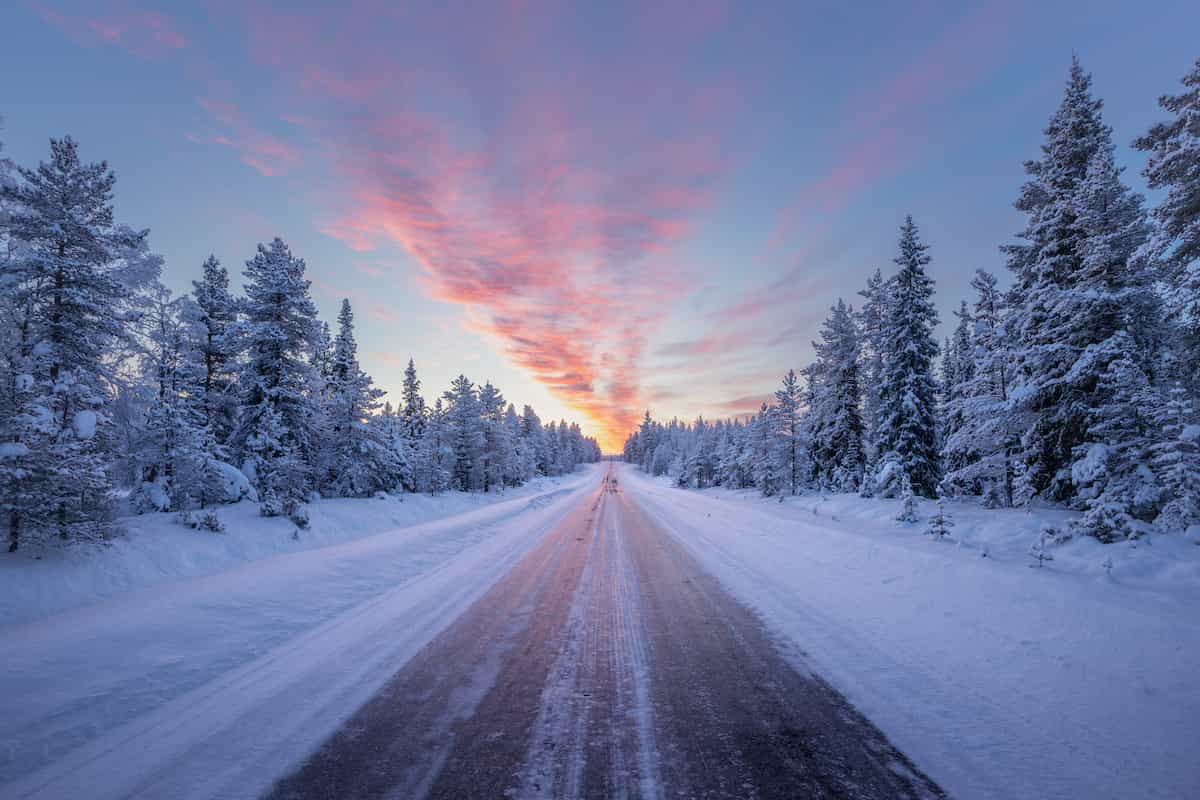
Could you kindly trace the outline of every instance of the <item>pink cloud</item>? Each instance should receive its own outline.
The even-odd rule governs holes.
[[[140,58],[155,59],[169,52],[184,49],[189,43],[171,18],[162,12],[132,7],[124,3],[115,3],[102,13],[94,13],[90,5],[85,12],[77,13],[62,10],[64,3],[51,4],[37,0],[30,0],[29,6],[48,23],[60,29],[73,38],[84,43],[99,42],[119,47]]]

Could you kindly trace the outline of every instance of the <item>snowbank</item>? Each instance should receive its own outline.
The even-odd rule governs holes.
[[[215,509],[225,528],[224,534],[196,530],[177,524],[175,513],[156,513],[126,517],[119,522],[125,534],[105,544],[39,553],[28,551],[0,555],[0,629],[133,590],[180,579],[214,574],[241,564],[288,553],[318,548],[483,508],[494,503],[541,496],[587,477],[592,470],[582,469],[577,475],[564,478],[539,478],[517,489],[483,495],[454,492],[437,496],[407,494],[368,499],[325,499],[309,505],[311,525],[301,532],[286,517],[261,518],[257,503],[244,502]],[[241,473],[224,475],[230,492],[241,492]]]
[[[1200,550],[1192,537],[1159,535],[1136,543],[1104,546],[1088,539],[1049,549],[1054,560],[1032,569],[1028,550],[1043,523],[1063,525],[1074,515],[1060,511],[991,511],[960,503],[945,503],[955,523],[952,542],[935,542],[922,534],[934,503],[920,502],[921,522],[905,525],[894,522],[899,500],[864,500],[853,495],[807,496],[780,502],[745,492],[679,490],[625,466],[621,479],[646,510],[732,592],[758,611],[803,663],[838,687],[902,749],[956,798],[1179,798],[1196,796],[1200,770],[1194,749],[1200,730]]]

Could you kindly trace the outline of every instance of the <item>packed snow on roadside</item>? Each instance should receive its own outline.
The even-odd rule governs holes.
[[[1063,527],[1074,515],[1060,510],[991,510],[947,500],[944,507],[954,523],[949,540],[935,541],[923,533],[936,504],[921,500],[916,524],[895,522],[900,500],[864,500],[854,495],[806,495],[781,501],[748,492],[682,490],[625,466],[621,478],[650,514],[734,594],[756,610],[804,664],[837,687],[953,796],[967,798],[1178,798],[1198,796],[1200,765],[1194,751],[1200,728],[1200,535],[1160,535],[1111,546],[1080,538],[1058,546],[1048,539],[1042,565],[1029,554],[1044,525]]]
[[[499,502],[544,495],[548,491],[568,484],[591,472],[584,470],[565,478],[537,478],[522,487],[489,494],[447,492],[435,497],[425,494],[382,495],[369,499],[321,499],[309,505],[310,525],[303,531],[285,517],[262,518],[258,504],[250,501],[216,507],[215,512],[226,529],[222,534],[182,526],[176,513],[153,513],[123,517],[117,525],[122,534],[106,543],[46,551],[26,550],[0,557],[0,628],[89,603],[127,591],[181,579],[213,574],[250,561],[326,546],[475,510]],[[249,487],[241,473],[231,467],[223,476],[227,490],[236,495]]]
[[[407,661],[511,569],[546,533],[598,486],[601,468],[592,464],[567,477],[538,480],[521,489],[493,496],[464,495],[321,501],[311,505],[312,526],[293,539],[294,526],[279,519],[262,519],[250,503],[220,509],[228,534],[197,531],[174,525],[169,514],[128,520],[129,536],[96,553],[68,552],[2,570],[0,596],[9,623],[0,627],[0,797],[256,797],[284,770],[314,748]]]

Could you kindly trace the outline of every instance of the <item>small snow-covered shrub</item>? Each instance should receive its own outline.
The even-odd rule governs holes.
[[[859,496],[867,499],[875,497],[876,491],[876,484],[873,470],[868,469],[863,474],[859,489]]]
[[[894,453],[888,453],[878,469],[875,478],[875,492],[877,496],[886,498],[903,497],[905,483],[908,479],[903,466]]]
[[[1056,528],[1048,524],[1042,527],[1029,549],[1029,554],[1032,560],[1029,566],[1041,569],[1047,561],[1052,561],[1054,557],[1049,550],[1057,532]]]
[[[249,477],[241,470],[231,464],[214,459],[208,459],[207,468],[214,475],[221,492],[221,502],[232,503],[245,499],[255,502],[259,499]]]
[[[287,515],[289,519],[300,529],[308,529],[310,522],[309,514],[306,507],[302,504],[297,504]]]
[[[1090,501],[1083,517],[1072,524],[1072,532],[1092,537],[1103,543],[1111,543],[1135,537],[1133,520],[1124,503],[1103,495]]]
[[[936,503],[936,509],[934,514],[930,518],[926,534],[939,541],[948,538],[951,529],[955,524],[945,509],[944,499],[939,497]]]
[[[130,506],[134,513],[141,514],[166,511],[171,509],[171,501],[170,494],[164,482],[160,480],[142,482],[130,495]]]
[[[918,521],[916,500],[912,490],[911,484],[906,476],[902,472],[901,491],[901,507],[896,519],[898,522],[907,523],[912,523]]]
[[[216,533],[220,533],[225,531],[225,527],[223,523],[217,515],[215,511],[209,510],[199,514],[199,526],[205,530]]]

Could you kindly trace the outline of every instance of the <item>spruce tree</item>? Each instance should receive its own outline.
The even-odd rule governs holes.
[[[811,442],[811,458],[818,483],[838,491],[854,491],[860,486],[865,465],[863,420],[860,412],[861,392],[859,378],[861,356],[857,328],[853,311],[840,297],[821,329],[821,341],[812,343],[817,357],[808,370],[810,382],[810,405],[807,416]]]
[[[509,472],[509,462],[512,457],[512,445],[505,422],[506,404],[500,391],[488,381],[478,390],[483,432],[482,460],[483,492],[501,489],[505,486],[505,477]]]
[[[403,403],[400,412],[404,434],[411,442],[418,442],[423,434],[425,421],[427,412],[424,399],[420,393],[420,385],[413,360],[410,358],[404,374],[402,397]]]
[[[948,339],[943,350],[942,373],[942,387],[941,438],[943,467],[948,474],[960,473],[963,468],[979,460],[970,438],[958,435],[968,424],[968,417],[975,367],[973,334],[974,320],[964,300],[954,315],[959,319],[952,338]],[[978,494],[982,487],[978,481],[972,481],[967,485],[959,488],[971,494]]]
[[[236,423],[237,409],[236,382],[236,363],[237,347],[235,326],[237,319],[237,303],[229,290],[229,273],[215,257],[210,255],[203,264],[201,280],[192,282],[194,299],[201,312],[200,320],[203,325],[202,340],[199,346],[204,368],[201,405],[206,424],[218,446],[226,444]],[[223,459],[227,457],[222,447],[211,456]]]
[[[1158,104],[1174,118],[1157,124],[1134,142],[1134,146],[1150,154],[1143,172],[1151,189],[1166,190],[1165,197],[1152,213],[1158,224],[1152,247],[1164,267],[1163,276],[1167,291],[1167,307],[1178,330],[1175,371],[1189,392],[1193,405],[1200,401],[1200,165],[1200,58],[1182,81],[1186,91],[1177,95],[1163,95]]]
[[[866,446],[866,461],[871,464],[877,463],[880,454],[875,441],[881,415],[881,402],[880,391],[883,383],[886,354],[886,333],[888,326],[888,315],[890,286],[878,268],[868,281],[866,288],[858,293],[865,299],[858,314],[861,348],[861,360],[860,377],[863,387],[862,415],[864,422]]]
[[[970,285],[978,292],[972,308],[973,330],[971,336],[972,362],[969,381],[960,381],[961,419],[943,443],[943,454],[948,467],[942,486],[949,494],[971,494],[982,491],[988,506],[1012,506],[1014,502],[1014,457],[1020,434],[1027,427],[1025,415],[1014,412],[1009,403],[1010,388],[1013,382],[1012,343],[1005,324],[1007,309],[1005,294],[998,289],[996,276],[978,269]]]
[[[1187,390],[1178,382],[1168,391],[1166,401],[1160,405],[1157,422],[1162,431],[1152,449],[1153,468],[1167,492],[1166,500],[1156,522],[1160,529],[1167,531],[1184,531],[1194,525],[1200,524],[1200,426],[1192,422],[1195,418],[1195,409]]]
[[[900,254],[895,260],[900,268],[893,281],[888,310],[883,377],[880,388],[880,417],[875,439],[886,460],[902,469],[916,494],[934,498],[940,477],[936,432],[936,407],[937,387],[933,372],[933,363],[939,349],[932,332],[938,320],[933,303],[933,282],[924,271],[929,262],[928,247],[920,241],[917,228],[910,215],[901,229]]]
[[[131,496],[132,506],[139,511],[187,510],[196,505],[211,505],[221,497],[220,476],[209,463],[211,441],[203,401],[204,363],[201,349],[202,313],[198,305],[187,296],[173,298],[165,287],[160,286],[152,293],[150,305],[140,321],[143,329],[141,360],[143,385],[152,393],[144,420],[130,455],[138,474],[138,482]]]
[[[259,244],[257,254],[246,262],[245,336],[246,360],[239,383],[242,391],[240,422],[232,437],[232,445],[262,498],[264,515],[291,514],[313,489],[314,467],[318,442],[312,419],[319,413],[312,395],[314,368],[309,362],[317,339],[316,311],[309,294],[310,282],[304,277],[305,264],[277,237],[268,245]]]
[[[476,491],[484,486],[484,466],[483,452],[485,441],[478,393],[473,383],[463,375],[459,375],[443,395],[446,405],[444,424],[455,457],[452,471],[452,487],[461,491]]]
[[[771,456],[774,478],[771,482],[790,495],[800,494],[804,449],[800,410],[801,388],[794,370],[789,369],[782,381],[782,385],[775,393],[776,402],[771,411],[771,419],[774,444]]]
[[[344,299],[338,316],[338,333],[333,346],[329,374],[330,398],[327,415],[331,432],[329,466],[325,481],[334,495],[346,497],[366,497],[380,491],[392,491],[412,481],[411,469],[403,451],[395,449],[388,441],[381,421],[376,417],[384,392],[373,384],[372,378],[361,369],[357,356],[353,311],[348,299]]]
[[[1128,327],[1130,310],[1141,311],[1149,303],[1143,265],[1135,256],[1148,234],[1139,198],[1122,185],[1113,158],[1111,132],[1101,118],[1102,102],[1091,95],[1091,79],[1074,60],[1063,100],[1046,129],[1041,159],[1025,164],[1029,179],[1016,206],[1029,217],[1021,244],[1005,247],[1016,282],[1011,326],[1017,337],[1015,357],[1018,365],[1013,413],[1030,418],[1020,444],[1021,471],[1029,493],[1056,500],[1071,500],[1076,494],[1071,465],[1088,454],[1090,411],[1100,403],[1095,394],[1108,360],[1118,352],[1108,341]]]

